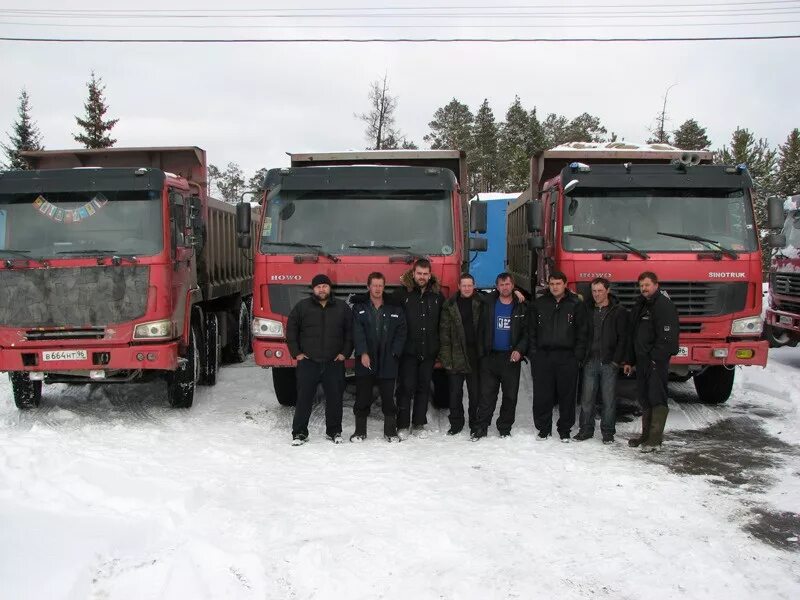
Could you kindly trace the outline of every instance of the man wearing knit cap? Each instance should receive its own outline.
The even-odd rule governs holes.
[[[336,299],[331,293],[332,282],[326,274],[318,274],[311,280],[312,295],[296,304],[289,315],[287,325],[287,341],[290,354],[297,360],[297,398],[292,430],[293,445],[302,445],[308,439],[308,426],[317,385],[322,383],[326,404],[326,437],[337,444],[342,442],[342,401],[345,384],[345,372],[344,361],[353,351],[353,319],[351,310],[344,301]]]

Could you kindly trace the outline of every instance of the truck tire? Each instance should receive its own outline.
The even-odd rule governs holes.
[[[785,346],[795,347],[797,345],[798,341],[792,337],[791,333],[783,329],[776,328],[769,325],[765,325],[764,330],[765,339],[768,340],[770,348],[777,348]]]
[[[433,371],[432,381],[433,391],[431,397],[431,401],[434,407],[438,409],[445,409],[449,408],[449,384],[446,371],[442,369],[437,369]]]
[[[216,313],[210,312],[205,315],[205,337],[203,346],[204,354],[204,359],[202,362],[202,383],[208,386],[212,386],[216,385],[218,373],[221,361],[221,349],[218,317]]]
[[[176,371],[167,374],[167,398],[171,408],[190,408],[193,403],[194,392],[200,376],[199,348],[198,344],[199,332],[197,327],[193,325],[190,330],[190,336],[189,343],[184,361],[180,362]]]
[[[245,301],[241,301],[239,308],[238,313],[233,315],[236,326],[231,331],[229,341],[224,353],[226,362],[236,363],[240,363],[244,362],[248,354],[248,349],[250,345],[250,325],[249,310]]]
[[[694,376],[694,383],[700,402],[711,404],[720,404],[726,402],[730,396],[735,378],[735,370],[719,365],[709,367],[704,371]]]
[[[38,407],[41,401],[42,381],[31,381],[28,372],[22,372],[9,372],[9,377],[11,384],[15,403],[18,409],[25,410]]]
[[[276,397],[279,403],[284,406],[295,406],[297,395],[296,386],[296,368],[278,368],[272,367],[272,372],[273,384]]]

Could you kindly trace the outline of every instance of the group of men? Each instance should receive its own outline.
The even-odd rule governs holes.
[[[515,420],[521,365],[529,360],[533,385],[533,416],[538,441],[552,436],[554,404],[560,409],[556,430],[562,442],[569,442],[576,417],[577,393],[581,390],[579,428],[573,439],[581,441],[594,437],[596,398],[599,389],[601,400],[601,436],[606,445],[614,442],[616,414],[616,384],[619,373],[636,376],[638,397],[642,410],[642,433],[627,444],[650,452],[661,446],[667,415],[667,384],[670,358],[678,352],[678,315],[672,301],[659,287],[657,274],[645,271],[637,278],[641,294],[629,313],[610,291],[610,282],[601,276],[591,282],[591,298],[582,299],[567,287],[567,277],[561,272],[550,272],[547,289],[540,297],[528,299],[516,288],[509,272],[497,275],[495,290],[487,294],[477,291],[471,274],[461,274],[457,293],[445,300],[428,260],[419,258],[402,277],[399,292],[385,294],[385,277],[376,271],[368,276],[367,294],[352,298],[352,310],[332,295],[330,278],[318,274],[312,281],[312,295],[295,305],[286,324],[289,352],[297,361],[297,400],[293,425],[293,445],[301,445],[308,439],[308,423],[317,386],[321,382],[326,399],[326,435],[335,443],[341,443],[344,360],[355,352],[356,397],[354,406],[355,430],[349,441],[360,442],[367,438],[367,421],[377,385],[384,417],[384,438],[391,443],[413,436],[426,437],[427,411],[434,366],[438,359],[448,376],[450,436],[458,435],[468,425],[472,441],[487,437],[500,393],[501,403],[495,425],[501,437],[509,437]],[[462,400],[465,382],[468,396],[466,417]]]

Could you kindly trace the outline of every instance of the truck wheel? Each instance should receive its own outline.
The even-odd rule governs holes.
[[[15,403],[18,409],[25,410],[38,407],[41,401],[42,381],[31,381],[28,372],[9,372],[9,377],[11,384]]]
[[[697,393],[701,402],[711,404],[721,404],[728,400],[731,393],[735,376],[735,370],[726,368],[722,365],[709,367],[704,371],[694,376],[694,382]]]
[[[438,409],[445,409],[449,408],[449,384],[446,372],[442,369],[438,369],[433,372],[432,380],[433,392],[431,397],[431,401],[434,407]]]
[[[199,334],[196,326],[193,325],[190,330],[190,336],[189,343],[184,361],[180,361],[177,370],[167,374],[167,395],[169,403],[172,408],[188,408],[192,406],[195,389],[200,376],[200,367],[198,343]]]
[[[217,313],[207,313],[205,320],[205,334],[203,372],[203,382],[205,385],[212,386],[216,385],[217,379],[217,375],[221,361],[221,349],[219,331],[219,323]]]
[[[777,348],[792,344],[792,339],[790,334],[785,330],[774,327],[766,324],[764,330],[766,340],[767,338],[770,348]]]
[[[225,349],[225,358],[227,362],[238,363],[244,362],[248,353],[248,349],[250,345],[250,325],[249,310],[246,303],[243,300],[240,304],[238,314],[234,315],[238,326],[231,331],[229,343]]]
[[[297,395],[296,384],[296,368],[278,368],[272,367],[272,372],[273,384],[278,403],[284,406],[295,406]]]

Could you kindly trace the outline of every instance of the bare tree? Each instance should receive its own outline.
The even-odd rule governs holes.
[[[662,109],[656,119],[656,125],[650,132],[652,136],[646,143],[655,143],[670,144],[670,133],[666,130],[667,116],[666,110],[669,91],[678,84],[672,84],[667,89],[664,95]]]
[[[366,124],[365,137],[370,145],[368,149],[376,150],[415,147],[413,143],[408,141],[402,133],[395,127],[395,112],[397,108],[398,101],[397,97],[390,94],[388,87],[388,78],[385,74],[383,79],[371,82],[369,95],[370,107],[369,112],[354,115]]]

